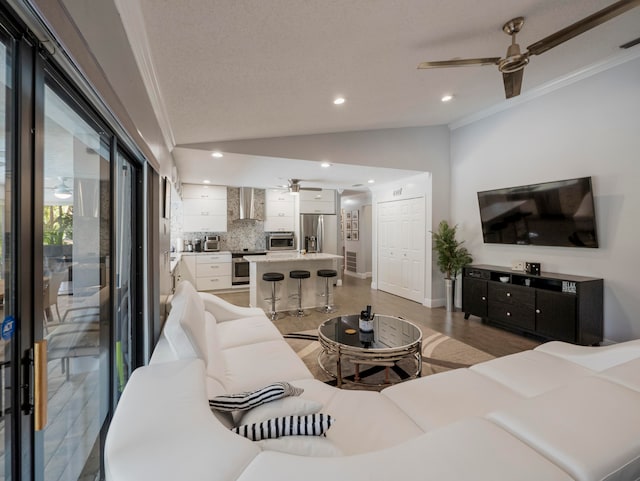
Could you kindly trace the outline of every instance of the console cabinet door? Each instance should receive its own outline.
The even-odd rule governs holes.
[[[577,342],[576,304],[576,299],[575,295],[549,291],[536,290],[536,332],[546,337],[569,342]]]
[[[477,279],[467,277],[463,277],[463,290],[462,309],[465,315],[472,315],[484,318],[487,316],[487,280]]]

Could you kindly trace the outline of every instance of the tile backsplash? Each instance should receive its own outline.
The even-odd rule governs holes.
[[[266,250],[266,239],[263,220],[239,220],[239,188],[227,187],[227,232],[192,232],[186,233],[182,232],[183,218],[183,204],[177,195],[173,196],[176,201],[172,202],[171,223],[171,242],[173,248],[177,248],[176,244],[177,238],[183,241],[202,239],[207,235],[220,235],[220,250],[236,251],[249,250]],[[258,188],[254,193],[255,197],[256,215],[259,219],[264,219],[265,191]]]

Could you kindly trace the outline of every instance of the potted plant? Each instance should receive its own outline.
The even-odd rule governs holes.
[[[456,240],[456,234],[457,226],[450,226],[446,220],[440,222],[437,232],[432,232],[434,240],[434,250],[437,252],[438,258],[437,262],[441,272],[445,274],[446,298],[446,311],[454,311],[455,302],[455,280],[460,273],[463,267],[471,263],[472,258],[466,247],[462,247],[463,241]]]

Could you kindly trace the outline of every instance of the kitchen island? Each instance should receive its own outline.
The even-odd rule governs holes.
[[[249,262],[250,278],[250,306],[262,308],[267,314],[271,308],[271,282],[262,281],[263,274],[269,272],[278,272],[284,275],[284,280],[277,283],[277,295],[279,299],[276,304],[277,312],[297,310],[297,299],[293,296],[297,294],[298,280],[289,278],[289,272],[293,270],[309,270],[311,278],[302,280],[302,303],[303,309],[310,309],[320,307],[324,305],[325,278],[318,278],[317,269],[330,269],[339,270],[339,260],[343,258],[337,255],[324,253],[312,253],[302,254],[295,251],[288,252],[271,252],[266,255],[256,256],[248,255],[243,258]],[[333,299],[333,278],[329,281],[330,291],[330,299]]]

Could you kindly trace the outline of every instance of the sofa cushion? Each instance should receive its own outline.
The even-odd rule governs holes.
[[[601,371],[634,359],[640,358],[640,339],[638,339],[607,346],[580,346],[558,341],[553,341],[545,343],[535,348],[535,352],[543,352],[561,358],[580,365],[595,371]]]
[[[467,369],[454,370],[394,385],[383,390],[382,394],[391,400],[415,422],[422,430],[427,431],[470,416],[482,416],[498,408],[508,406],[524,398],[507,387],[487,377]]]
[[[253,441],[259,441],[265,439],[278,438],[284,436],[319,436],[325,434],[334,421],[330,415],[320,413],[303,416],[287,416],[269,419],[260,423],[252,424],[245,424],[232,429],[232,431]]]
[[[292,454],[299,456],[318,457],[328,457],[343,456],[342,451],[330,440],[322,436],[287,436],[278,438],[261,440],[258,443],[262,449]]]
[[[181,302],[172,306],[163,329],[163,334],[172,352],[176,359],[194,359],[199,358],[205,360],[205,358],[201,358],[194,345],[181,325],[180,319],[195,309],[187,303]]]
[[[526,351],[510,355],[471,366],[470,370],[483,375],[526,397],[535,396],[563,385],[580,377],[595,374],[591,370],[566,360],[539,351]]]
[[[189,282],[180,282],[171,301],[171,309],[164,328],[165,337],[178,359],[186,359],[197,357],[208,363],[208,350],[207,346],[204,309],[203,301]]]
[[[207,371],[207,375],[225,384],[226,376],[226,363],[220,345],[220,341],[218,328],[218,324],[213,320],[207,316],[205,316],[205,335],[208,355],[207,358],[208,360],[206,365]]]
[[[636,359],[608,369],[601,372],[600,376],[623,385],[633,390],[640,391],[640,359]]]
[[[158,481],[188,479],[192,481],[211,481],[213,472],[217,481],[235,480],[256,455],[260,452],[259,447],[233,433],[216,420],[208,407],[205,390],[205,370],[201,360],[183,360],[152,365],[136,369],[130,378],[116,408],[107,436],[104,450],[106,479],[122,481],[154,480]]]
[[[336,419],[336,423],[326,435],[347,455],[356,454],[383,449],[422,435],[423,431],[403,412],[391,401],[377,392],[358,390],[347,390],[332,388],[337,392],[323,408],[322,412],[330,414]]]
[[[562,387],[504,409],[490,413],[487,417],[561,467],[577,480],[622,480],[639,479],[640,472],[640,393],[597,376],[588,376]]]
[[[303,362],[295,353],[284,340],[257,343],[246,346],[240,346],[220,351],[226,371],[223,383],[229,392],[237,392],[254,390],[274,382],[308,378],[312,378],[313,376]]]
[[[217,327],[220,338],[220,345],[222,349],[245,345],[253,344],[259,342],[278,340],[282,340],[282,335],[275,325],[265,315],[237,319],[219,323]]]
[[[233,394],[227,394],[221,395],[209,400],[209,404],[211,408],[221,411],[243,411],[251,409],[262,404],[266,403],[289,396],[297,396],[302,393],[302,389],[293,386],[286,382],[278,382],[269,385],[257,390]]]
[[[409,479],[425,479],[443,481],[477,480],[506,481],[571,481],[568,474],[508,433],[484,419],[470,418],[430,432],[388,449],[356,456],[313,458],[270,451],[262,451],[243,472],[237,481],[259,481],[277,479],[315,481],[342,480],[357,481]],[[328,438],[334,429],[342,423],[339,419],[328,433]]]

